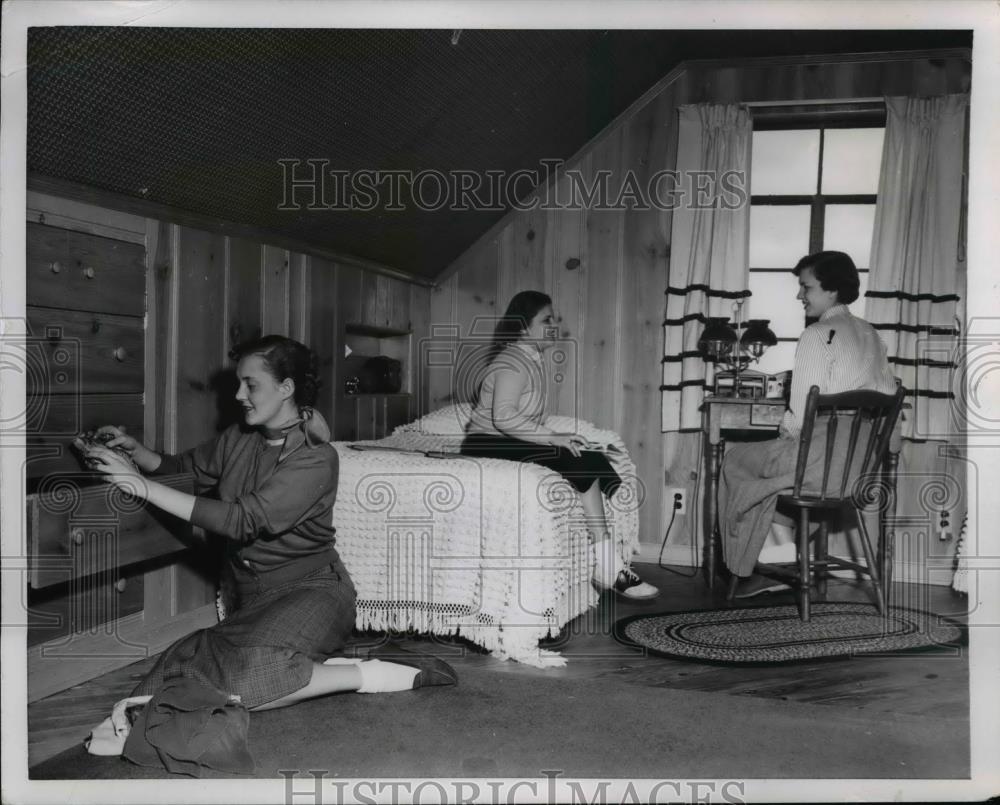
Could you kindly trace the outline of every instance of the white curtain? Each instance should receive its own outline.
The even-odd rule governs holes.
[[[705,105],[680,106],[677,169],[680,175],[680,186],[689,191],[672,214],[671,254],[669,264],[664,327],[665,342],[662,379],[662,431],[695,430],[701,427],[700,405],[713,377],[712,367],[698,356],[697,342],[708,316],[732,316],[732,304],[736,299],[748,296],[749,206],[749,178],[753,121],[748,110],[734,105]],[[715,189],[725,175],[740,175],[748,198],[734,210],[715,203],[698,209],[698,197],[690,191],[699,184]]]
[[[895,374],[901,379],[913,408],[905,413],[903,436],[913,438],[946,438],[954,432],[952,383],[954,353],[959,332],[956,316],[959,309],[958,266],[963,257],[961,217],[963,194],[963,152],[968,96],[963,94],[930,98],[886,97],[887,118],[874,228],[866,317],[883,336]]]

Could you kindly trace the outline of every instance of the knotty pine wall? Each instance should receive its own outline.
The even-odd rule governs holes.
[[[431,297],[431,326],[456,325],[460,338],[469,337],[476,317],[500,315],[515,291],[533,288],[551,293],[564,337],[578,350],[552,395],[553,409],[618,431],[628,446],[646,490],[640,514],[642,556],[655,559],[670,515],[663,492],[665,486],[686,486],[689,497],[699,489],[702,467],[698,434],[660,433],[660,383],[666,279],[670,252],[670,211],[633,209],[613,210],[537,210],[511,212],[448,268]],[[632,170],[642,184],[652,172],[676,167],[677,107],[686,103],[815,100],[843,100],[898,95],[931,95],[968,91],[970,78],[969,54],[950,50],[921,53],[843,55],[802,59],[762,59],[737,62],[689,62],[676,69],[563,166],[578,170],[589,186],[600,169],[612,171],[612,198],[626,170]],[[938,457],[938,445],[908,445],[902,458],[900,513],[912,513],[918,525],[928,506],[920,499],[927,482],[956,469]],[[688,504],[688,513],[677,518],[663,554],[665,561],[690,565],[698,554],[691,535],[700,531],[700,506]],[[456,391],[447,372],[425,368],[424,379],[432,409],[455,399]],[[945,545],[929,544],[930,553],[953,550],[954,540]],[[581,260],[576,271],[565,268],[570,258]],[[563,194],[569,187],[567,177],[559,176]],[[949,498],[947,505],[965,505]]]

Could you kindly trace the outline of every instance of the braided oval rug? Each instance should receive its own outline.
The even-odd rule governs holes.
[[[955,621],[919,610],[891,606],[884,617],[869,603],[812,603],[810,622],[802,623],[796,605],[752,607],[640,615],[618,620],[614,630],[616,639],[623,644],[674,658],[729,664],[759,664],[782,663],[867,654],[891,654],[918,649],[953,649],[965,643],[965,628]]]

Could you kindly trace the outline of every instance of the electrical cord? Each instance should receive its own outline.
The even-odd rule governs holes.
[[[698,446],[698,464],[696,470],[696,488],[693,497],[694,507],[692,511],[691,551],[692,555],[691,562],[693,569],[692,573],[687,573],[675,570],[663,564],[662,557],[671,529],[675,520],[679,505],[675,499],[673,503],[672,512],[661,546],[658,556],[658,567],[672,574],[687,578],[693,578],[699,574],[701,570],[700,563],[697,559],[697,541],[696,536],[698,532],[698,490],[702,485],[702,471],[704,450],[703,433],[699,435]]]

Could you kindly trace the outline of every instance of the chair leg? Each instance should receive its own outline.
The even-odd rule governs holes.
[[[876,596],[876,604],[880,614],[885,614],[886,608],[885,598],[882,586],[880,569],[876,560],[862,512],[855,508],[854,512],[856,518],[867,565],[869,569],[869,573]]]
[[[734,572],[730,577],[727,595],[727,601],[732,602],[735,600],[739,578]]]
[[[828,557],[828,520],[822,519],[819,526],[815,552],[815,559],[821,561],[826,561]],[[816,584],[818,596],[822,599],[827,595],[827,573],[825,568],[819,568],[816,575]]]
[[[797,536],[799,569],[799,587],[800,617],[803,622],[808,622],[810,618],[810,600],[811,580],[809,546],[809,510],[803,507],[799,511],[799,520]]]

